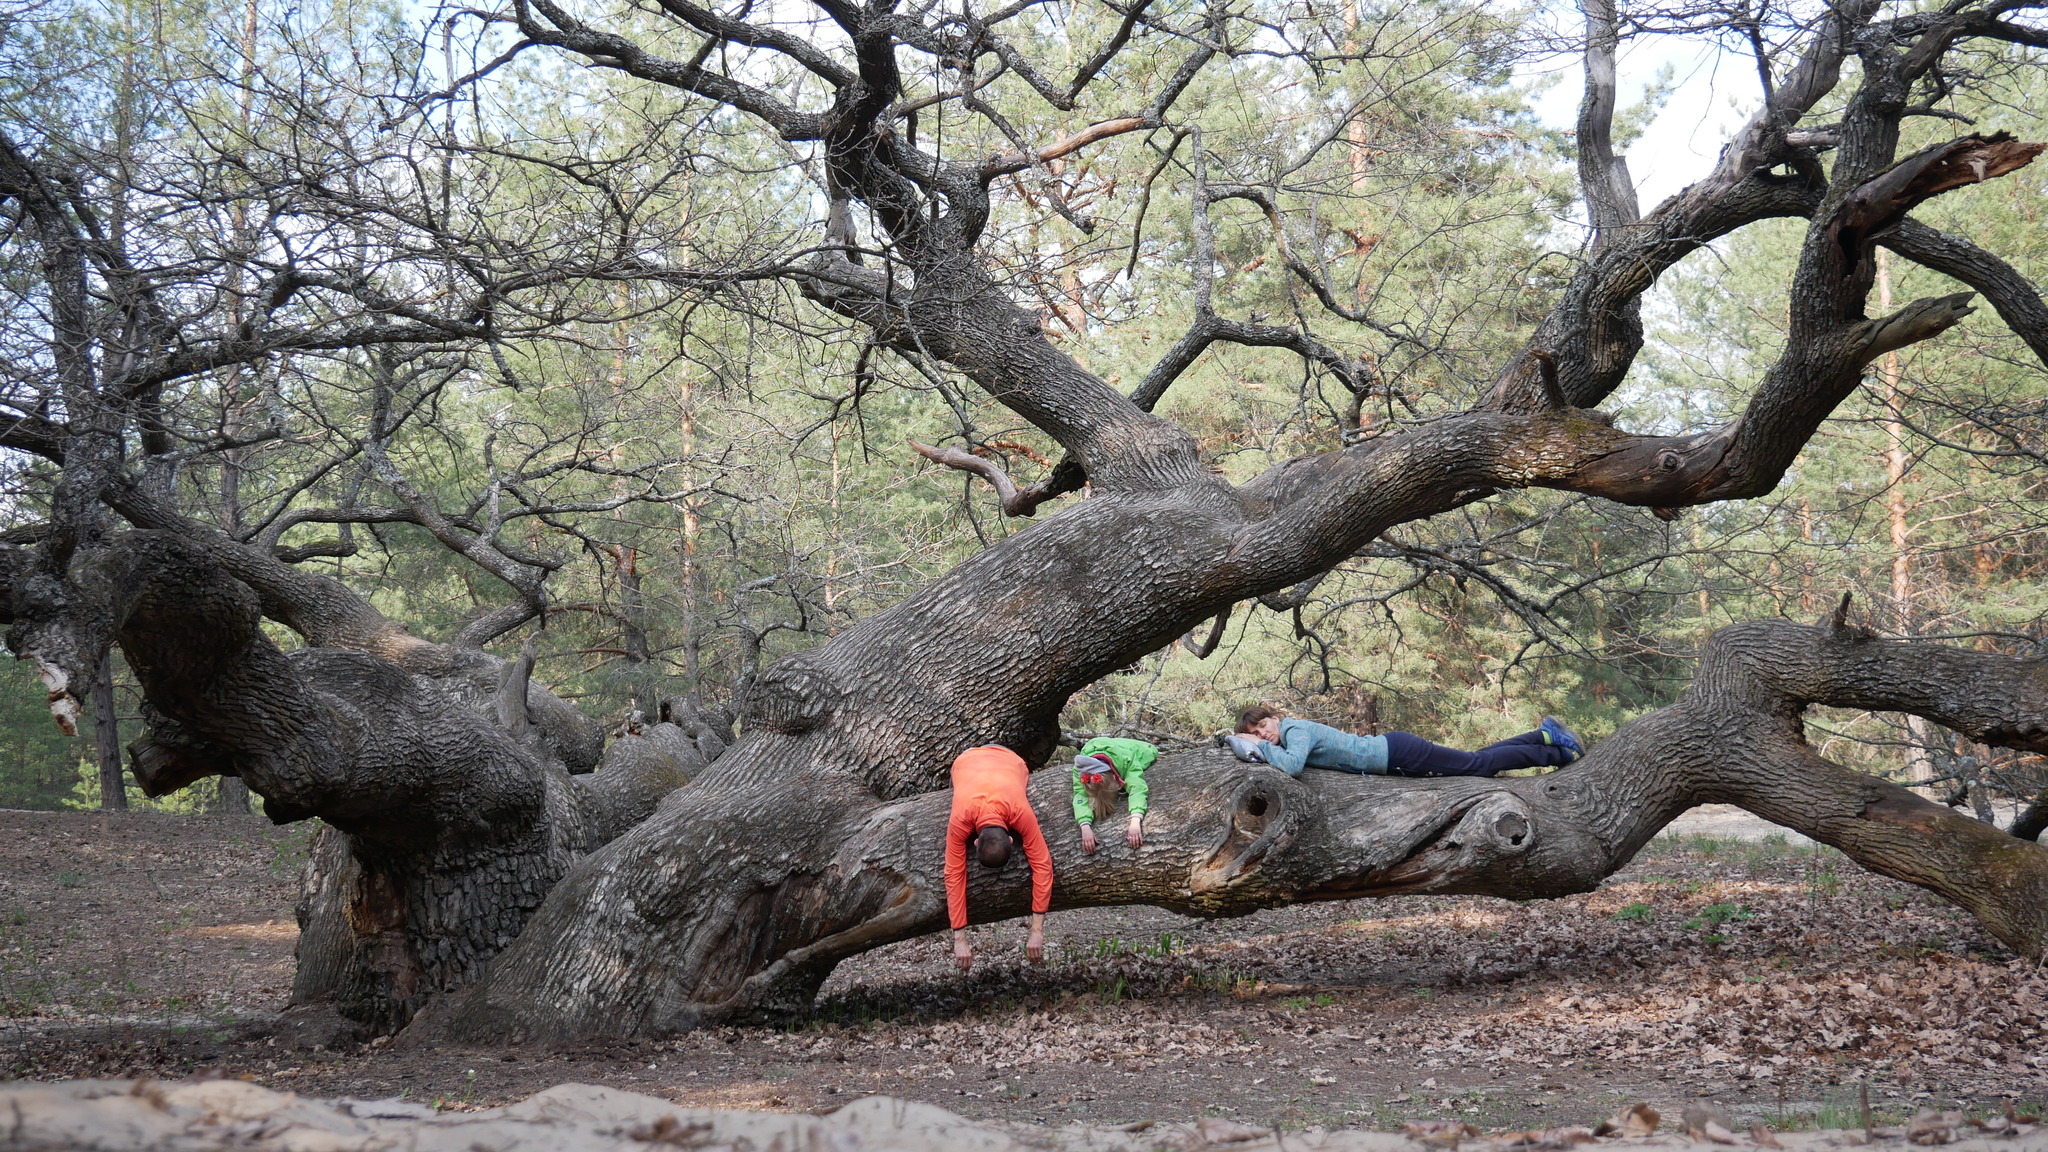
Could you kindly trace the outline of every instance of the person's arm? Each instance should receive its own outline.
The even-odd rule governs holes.
[[[1148,808],[1149,789],[1145,777],[1145,767],[1138,767],[1125,777],[1127,799],[1129,812],[1126,836],[1127,843],[1133,850],[1143,845],[1143,817]]]
[[[966,853],[973,831],[965,814],[956,812],[948,823],[944,875],[950,926],[952,930],[956,965],[964,972],[971,967],[973,954],[965,930],[967,923],[966,884],[967,880]]]
[[[1073,808],[1079,828],[1083,852],[1092,855],[1097,849],[1098,843],[1093,826],[1094,818],[1092,807],[1078,770],[1070,770],[1073,780]]]
[[[1134,771],[1140,775],[1157,761],[1161,750],[1150,742],[1132,741],[1131,764]]]
[[[1140,817],[1148,811],[1149,789],[1146,778],[1148,763],[1135,766],[1125,774],[1127,807],[1133,818]]]
[[[1021,837],[1032,874],[1031,926],[1026,948],[1027,959],[1034,963],[1043,963],[1043,917],[1049,909],[1053,883],[1053,867],[1049,848],[1033,811],[1027,803],[1017,817],[1017,830]]]
[[[1291,738],[1294,747],[1267,741],[1261,741],[1259,747],[1267,762],[1293,776],[1299,776],[1305,767],[1307,758],[1315,743],[1312,733],[1296,728],[1292,736],[1283,728],[1281,735],[1283,740]]]

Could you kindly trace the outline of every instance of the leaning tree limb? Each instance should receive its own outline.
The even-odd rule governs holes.
[[[1836,88],[1856,38],[1880,11],[1880,0],[1854,0],[1830,9],[1807,38],[1799,60],[1725,146],[1714,170],[1627,227],[1604,228],[1601,243],[1587,258],[1527,342],[1527,347],[1551,350],[1559,360],[1562,387],[1573,405],[1590,408],[1602,403],[1624,379],[1644,341],[1637,302],[1663,272],[1707,243],[1759,220],[1808,215],[1818,176],[1811,149],[1793,145],[1787,137],[1803,116]],[[1506,364],[1483,406],[1508,411],[1537,411],[1544,402],[1532,361],[1520,357]],[[1615,171],[1601,168],[1597,160],[1581,177],[1611,182]],[[1776,164],[1791,164],[1792,175],[1777,175],[1770,170]],[[1589,13],[1589,29],[1602,37],[1596,13]]]
[[[1585,82],[1575,138],[1580,185],[1593,231],[1590,246],[1594,252],[1619,238],[1621,230],[1635,223],[1641,214],[1625,157],[1615,152],[1613,144],[1613,121],[1617,105],[1616,57],[1619,42],[1617,6],[1613,0],[1584,0],[1587,31],[1583,65]]]
[[[1757,496],[1773,489],[1824,419],[1859,385],[1863,369],[1883,352],[1938,335],[1970,313],[1968,294],[1913,301],[1887,317],[1864,317],[1878,237],[1905,220],[1913,208],[1946,190],[2009,173],[2030,162],[2045,146],[1998,136],[1967,136],[1923,150],[1861,182],[1851,184],[1813,216],[1794,281],[1792,338],[1734,423],[1687,436],[1638,438],[1556,405],[1573,394],[1563,356],[1545,348],[1526,358],[1533,402],[1518,407],[1537,414],[1526,418],[1477,411],[1324,455],[1286,461],[1243,487],[1247,494],[1271,502],[1273,517],[1245,557],[1250,563],[1313,555],[1330,522],[1360,522],[1359,510],[1380,506],[1390,492],[1414,488],[1402,474],[1404,462],[1426,455],[1441,469],[1461,458],[1473,465],[1459,503],[1505,488],[1554,486],[1657,509]],[[1417,516],[1456,507],[1433,500],[1412,506]],[[1513,452],[1506,438],[1527,437],[1521,453]],[[1556,421],[1544,435],[1536,422]],[[1309,574],[1288,563],[1297,580]]]
[[[2003,259],[1967,239],[1946,233],[1916,220],[1906,219],[1878,238],[1880,244],[1921,265],[1960,281],[1989,300],[2011,331],[2025,341],[2043,364],[2048,366],[2048,308],[2035,285]]]
[[[434,679],[475,710],[483,710],[497,690],[505,661],[462,644],[439,644],[416,635],[336,579],[301,570],[279,559],[272,548],[243,542],[186,515],[132,483],[118,483],[107,496],[108,505],[136,528],[176,534],[203,546],[228,575],[256,592],[264,615],[291,628],[311,646],[368,652],[410,673]],[[604,732],[598,724],[540,684],[530,685],[528,708],[553,753],[575,773],[595,769],[604,753]]]
[[[2048,666],[2015,657],[1774,620],[1724,627],[1706,645],[1694,683],[1675,704],[1629,723],[1575,765],[1544,776],[1514,779],[1410,779],[1309,771],[1298,779],[1209,750],[1165,756],[1147,776],[1153,792],[1144,847],[1083,854],[1071,821],[1047,820],[1055,865],[1054,910],[1143,902],[1194,916],[1228,916],[1295,902],[1424,893],[1465,893],[1528,899],[1586,892],[1628,861],[1674,817],[1698,803],[1733,803],[1834,846],[1875,871],[1920,885],[1966,908],[2011,949],[2030,957],[2048,952],[2048,850],[1815,755],[1805,736],[1802,713],[1813,703],[1914,712],[1987,744],[2048,750]],[[546,950],[515,950],[473,991],[421,1018],[419,1036],[548,1040],[590,1033],[658,1034],[710,1021],[750,1018],[797,1009],[838,959],[945,926],[941,856],[949,797],[942,791],[886,804],[845,805],[845,797],[800,800],[816,846],[791,861],[785,844],[755,845],[736,835],[685,845],[647,824],[608,847],[593,867],[566,882],[554,900],[602,910],[553,927]],[[971,873],[969,908],[978,922],[1025,913],[1029,887],[1020,861],[999,874]],[[616,864],[651,852],[701,885],[663,890],[652,907]],[[660,962],[620,976],[592,941],[629,924]],[[1040,812],[1058,812],[1069,785],[1061,772],[1035,776],[1030,795]],[[719,791],[709,801],[736,822],[775,790]],[[776,875],[737,906],[722,901],[737,877]],[[736,950],[732,930],[744,924],[742,940],[775,946]],[[579,990],[606,983],[604,1004]]]
[[[1044,483],[1018,488],[1005,471],[994,462],[961,448],[936,448],[911,439],[908,444],[914,452],[931,462],[979,476],[995,490],[1004,515],[1026,517],[1034,515],[1038,507],[1052,495]]]

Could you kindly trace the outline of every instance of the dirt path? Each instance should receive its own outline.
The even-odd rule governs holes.
[[[1313,905],[1206,923],[1142,907],[1054,914],[1050,965],[1021,964],[1019,924],[978,929],[987,963],[965,978],[951,971],[941,938],[907,941],[841,965],[813,1018],[791,1029],[713,1029],[662,1041],[566,1048],[298,1051],[274,1046],[261,1030],[288,990],[296,877],[306,833],[260,821],[129,816],[0,811],[0,1066],[14,1077],[185,1075],[205,1067],[318,1096],[405,1097],[466,1109],[508,1102],[564,1080],[610,1085],[698,1106],[814,1110],[875,1092],[938,1104],[966,1116],[1056,1125],[1221,1116],[1261,1124],[1389,1127],[1418,1116],[1457,1116],[1487,1127],[1593,1123],[1625,1097],[1672,1108],[1701,1093],[1765,1120],[1850,1120],[1863,1081],[1881,1115],[1902,1116],[1927,1103],[2048,1102],[2048,973],[2012,958],[1953,907],[1862,871],[1831,850],[1728,838],[1662,839],[1594,894],[1527,904],[1480,898],[1420,898]]]
[[[1667,826],[1663,834],[1666,838],[1689,839],[1701,837],[1749,842],[1782,841],[1787,847],[1809,849],[1816,843],[1803,835],[1765,820],[1733,805],[1712,804],[1698,806],[1686,812]],[[2019,805],[2011,801],[1993,801],[1991,807],[2000,827],[2010,827],[2019,810]]]

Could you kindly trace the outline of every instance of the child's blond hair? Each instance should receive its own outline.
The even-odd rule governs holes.
[[[1097,821],[1105,820],[1115,807],[1117,797],[1121,790],[1115,778],[1105,774],[1101,780],[1094,782],[1083,780],[1082,785],[1087,796],[1093,819]]]

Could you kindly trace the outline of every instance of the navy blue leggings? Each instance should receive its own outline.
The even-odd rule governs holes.
[[[1462,776],[1491,777],[1504,770],[1542,766],[1560,766],[1570,761],[1564,748],[1546,743],[1540,731],[1531,731],[1474,751],[1463,751],[1442,746],[1405,732],[1385,732],[1388,751],[1389,774],[1415,777],[1428,776]]]

